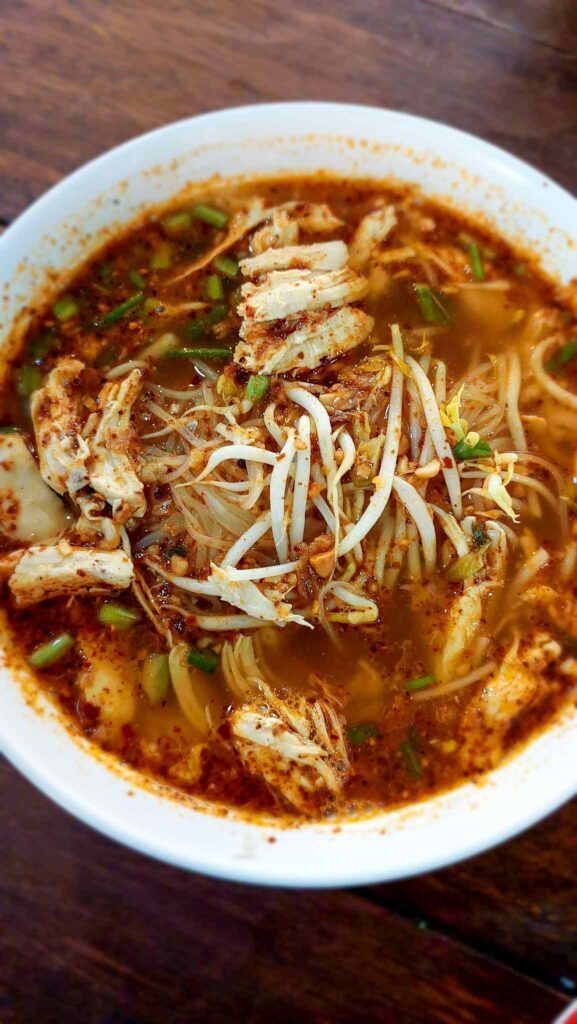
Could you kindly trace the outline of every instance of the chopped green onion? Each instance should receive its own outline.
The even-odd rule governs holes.
[[[166,555],[168,558],[172,558],[173,556],[186,557],[187,553],[186,549],[182,544],[178,544],[167,548]]]
[[[189,358],[208,359],[229,360],[233,357],[230,349],[219,347],[200,346],[198,347],[190,347],[173,349],[166,352],[164,358]]]
[[[407,738],[400,745],[399,749],[404,759],[407,770],[415,777],[422,775],[422,767],[419,755],[411,739]]]
[[[458,461],[462,461],[489,457],[491,454],[491,450],[490,446],[487,442],[480,440],[473,446],[467,444],[465,437],[454,446],[453,451],[455,457]]]
[[[79,310],[79,306],[75,299],[69,295],[63,295],[56,301],[52,307],[52,312],[57,319],[62,322],[66,322],[77,314]]]
[[[577,354],[577,338],[571,340],[565,345],[548,361],[544,364],[546,369],[554,371],[562,368],[572,361]]]
[[[98,619],[102,624],[124,630],[129,629],[140,620],[140,614],[134,610],[121,604],[111,601],[102,604],[98,613]]]
[[[204,204],[196,204],[191,211],[193,217],[215,227],[220,228],[224,227],[227,223],[229,219],[229,215],[223,211],[211,206]]]
[[[133,296],[111,310],[99,319],[95,320],[91,326],[96,329],[117,321],[140,305],[144,300],[144,295],[141,290]]]
[[[447,326],[452,325],[452,317],[449,307],[444,298],[436,291],[427,286],[416,285],[415,289],[421,312],[426,322]]]
[[[32,339],[27,346],[26,351],[27,356],[35,363],[41,363],[43,359],[58,343],[58,339],[54,328],[50,328],[41,332]]]
[[[351,745],[355,746],[360,745],[372,738],[378,737],[379,731],[377,724],[373,722],[360,724],[350,727],[348,731],[348,738]]]
[[[161,223],[164,230],[170,235],[178,235],[188,230],[191,225],[191,214],[185,211],[181,211],[162,218]]]
[[[214,674],[219,664],[219,658],[212,650],[208,649],[201,650],[193,648],[190,648],[187,659],[189,664],[191,664],[208,674]]]
[[[479,281],[483,281],[485,278],[485,274],[481,254],[479,247],[475,242],[471,242],[468,247],[468,253],[471,270],[474,278]]]
[[[19,369],[16,386],[17,394],[22,397],[29,396],[41,386],[42,375],[40,369],[36,366],[25,364]]]
[[[99,368],[111,365],[116,360],[116,350],[114,346],[107,346],[101,350],[94,360],[94,366]]]
[[[113,269],[111,264],[107,261],[104,261],[99,264],[99,272],[101,280],[103,284],[108,285],[111,281],[113,273]]]
[[[490,539],[488,534],[483,527],[477,526],[473,529],[472,539],[474,547],[478,548],[487,543]]]
[[[139,271],[135,269],[131,269],[128,275],[129,280],[137,289],[142,290],[146,287],[146,281]]]
[[[168,657],[166,654],[158,653],[149,656],[145,662],[143,668],[141,681],[143,690],[152,706],[158,705],[166,698],[170,684],[170,677]]]
[[[215,325],[225,319],[229,312],[229,306],[222,304],[213,307],[210,311],[205,314],[204,319],[208,325]]]
[[[485,566],[484,555],[493,542],[489,539],[471,551],[455,559],[447,568],[445,572],[446,578],[451,582],[460,582],[478,574]]]
[[[152,297],[147,297],[144,302],[143,308],[146,313],[160,312],[165,308],[162,303],[160,299]]]
[[[256,402],[263,398],[267,391],[269,386],[269,379],[267,376],[260,374],[255,374],[250,376],[245,389],[245,399],[252,402]]]
[[[19,433],[19,429],[15,426],[10,424],[0,425],[0,435],[8,435],[10,434]]]
[[[184,326],[183,333],[187,340],[197,340],[205,334],[210,327],[222,321],[229,314],[229,307],[224,305],[216,305],[203,316],[196,318]]]
[[[165,242],[160,242],[153,252],[150,261],[150,267],[154,270],[164,270],[170,268],[172,261],[172,248],[170,244]]]
[[[225,276],[233,280],[237,275],[239,271],[239,262],[233,258],[223,255],[218,255],[215,259],[213,264],[216,270],[217,270]]]
[[[205,285],[205,294],[208,299],[212,301],[218,301],[223,299],[224,295],[222,280],[217,274],[211,274],[206,278]]]
[[[75,640],[69,633],[63,633],[44,644],[36,648],[28,658],[28,663],[33,667],[39,669],[49,668],[66,655],[75,646]]]
[[[425,675],[423,676],[414,678],[405,682],[404,685],[404,689],[409,692],[417,691],[423,689],[432,684],[436,681],[434,675]]]

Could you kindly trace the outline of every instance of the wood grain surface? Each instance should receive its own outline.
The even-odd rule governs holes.
[[[147,860],[86,829],[40,795],[7,764],[0,768],[0,1021],[4,1024],[168,1024],[193,1021],[310,1022],[386,1021],[396,1024],[548,1024],[577,992],[577,804],[570,805],[517,840],[455,868],[394,885],[330,893],[295,893],[209,881]],[[102,150],[167,121],[225,106],[282,99],[331,99],[394,107],[446,121],[497,143],[537,165],[574,192],[577,186],[577,5],[574,0],[305,0],[216,0],[212,3],[45,0],[6,0],[0,7],[0,223],[8,223],[49,185]]]

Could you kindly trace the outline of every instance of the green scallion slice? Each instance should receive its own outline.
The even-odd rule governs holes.
[[[28,658],[28,663],[33,667],[37,669],[43,669],[51,667],[69,653],[75,644],[75,639],[68,633],[63,633],[49,641],[36,648]]]
[[[212,301],[218,301],[224,299],[224,292],[222,280],[217,274],[211,274],[206,278],[205,285],[205,294],[208,299]]]
[[[58,338],[54,328],[48,328],[37,335],[27,344],[26,353],[27,357],[34,363],[41,363],[45,357],[58,343]]]
[[[464,438],[454,446],[453,451],[455,458],[459,461],[471,460],[485,458],[491,456],[491,450],[490,446],[487,442],[480,440],[476,445],[472,446],[467,444]]]
[[[162,702],[166,697],[170,686],[170,677],[168,657],[166,654],[158,653],[149,656],[145,662],[143,668],[141,681],[143,690],[151,705],[155,706]]]
[[[18,372],[16,386],[17,394],[22,397],[26,397],[30,395],[41,386],[42,377],[40,369],[36,366],[28,364],[24,364]]]
[[[99,319],[94,321],[92,325],[95,330],[117,321],[138,307],[144,300],[144,295],[141,290],[134,295],[105,314]]]
[[[475,242],[471,242],[468,246],[468,254],[471,270],[474,278],[479,281],[483,281],[485,278],[485,273],[479,246]]]
[[[172,246],[167,242],[161,242],[155,248],[150,259],[150,267],[154,270],[164,270],[170,268],[172,261]]]
[[[449,565],[445,571],[446,578],[451,582],[462,582],[476,575],[484,569],[485,564],[484,555],[491,545],[490,539],[479,545],[473,550],[457,558]]]
[[[426,322],[446,326],[451,326],[452,322],[452,317],[450,309],[444,297],[438,292],[428,286],[416,285],[415,290],[421,312]]]
[[[407,770],[415,777],[421,776],[423,770],[420,758],[413,742],[409,737],[400,744],[399,749],[403,757]]]
[[[404,689],[409,692],[419,691],[427,687],[436,681],[434,675],[426,675],[414,678],[405,682],[404,685]]]
[[[239,269],[239,262],[233,258],[223,255],[218,255],[215,259],[213,264],[216,270],[228,278],[233,279],[238,275]]]
[[[204,672],[210,674],[214,674],[219,664],[219,659],[215,652],[208,648],[201,650],[194,648],[190,648],[187,659],[189,664],[193,665]]]
[[[245,399],[252,402],[256,402],[262,399],[267,392],[269,385],[269,379],[267,376],[260,374],[255,374],[250,376],[245,389]]]
[[[222,304],[220,304],[215,306],[204,315],[204,319],[207,324],[211,326],[220,322],[225,319],[229,312],[229,306]]]
[[[172,349],[165,353],[164,358],[170,359],[177,358],[190,358],[207,359],[228,360],[232,360],[232,352],[230,349],[221,347],[200,346],[198,347],[189,347]]]
[[[0,435],[8,435],[12,434],[19,433],[19,429],[15,426],[10,424],[6,424],[4,425],[0,425]]]
[[[119,603],[109,601],[103,603],[100,608],[98,614],[98,619],[102,624],[124,630],[132,628],[140,619],[140,614],[133,609]]]
[[[379,731],[377,724],[373,722],[358,724],[349,728],[348,733],[348,738],[351,745],[356,746],[363,744],[369,739],[378,737]]]
[[[191,211],[193,217],[206,223],[214,227],[223,228],[227,223],[229,219],[229,215],[223,211],[215,207],[205,204],[196,204]]]
[[[185,211],[181,211],[168,215],[161,220],[162,228],[170,235],[177,236],[187,231],[191,225],[191,214]]]
[[[573,360],[577,354],[577,338],[571,340],[560,349],[556,353],[553,357],[544,364],[546,369],[552,371],[560,370]]]
[[[72,296],[65,294],[58,299],[52,306],[52,311],[55,317],[61,322],[65,322],[76,316],[79,311],[79,307],[77,302]]]
[[[99,272],[100,278],[103,284],[106,285],[110,284],[113,274],[113,268],[110,262],[104,261],[99,264]]]
[[[128,274],[128,278],[131,284],[137,289],[142,290],[146,287],[146,281],[142,275],[139,271],[135,269],[131,269]]]

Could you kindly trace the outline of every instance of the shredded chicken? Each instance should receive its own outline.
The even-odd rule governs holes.
[[[123,551],[104,551],[87,548],[74,548],[64,540],[55,546],[38,545],[21,552],[10,577],[8,585],[17,606],[24,607],[57,597],[86,593],[106,592],[129,588],[133,578],[133,569],[131,561]]]
[[[356,272],[365,270],[374,252],[388,237],[396,225],[397,219],[394,206],[381,203],[372,210],[362,219],[355,232],[351,241],[349,251],[349,264]]]
[[[560,644],[546,633],[540,631],[521,641],[517,638],[496,671],[486,680],[479,695],[473,699],[466,712],[463,721],[465,740],[462,750],[462,760],[470,767],[486,768],[488,764],[495,764],[499,761],[508,735],[511,729],[520,718],[546,696],[548,685],[547,677],[543,674],[560,659],[562,652]]]
[[[62,501],[43,480],[38,467],[21,434],[0,435],[0,532],[10,540],[24,543],[41,542],[56,537],[67,526],[67,517]]]
[[[133,406],[139,394],[142,380],[142,369],[133,369],[123,380],[110,382],[103,386],[98,399],[98,412],[92,415],[85,426],[90,450],[89,472],[90,482],[95,491],[102,495],[111,506],[114,520],[121,523],[132,516],[142,517],[146,510],[143,485],[138,475],[140,463],[136,449],[136,436],[131,419]]]
[[[366,295],[367,281],[347,266],[347,249],[343,241],[272,249],[242,262],[242,271],[257,280],[242,285],[243,301],[237,309],[244,320],[239,331],[241,339],[235,350],[235,361],[253,371],[267,374],[315,368],[325,359],[330,359],[359,345],[367,338],[373,326],[373,319],[361,309],[349,306]]]
[[[267,374],[278,373],[317,367],[323,359],[330,359],[359,345],[368,337],[375,321],[359,308],[345,307],[327,312],[306,313],[280,322],[278,331],[273,330],[270,324],[248,324],[240,330],[243,340],[237,344],[234,360],[251,371]]]
[[[349,766],[346,744],[339,715],[327,701],[295,697],[291,700],[282,700],[263,684],[265,700],[247,704],[235,710],[229,719],[234,746],[246,770],[251,774],[261,778],[264,783],[291,806],[303,813],[314,813],[320,801],[338,793],[347,781]]]
[[[88,475],[86,464],[89,452],[86,442],[81,436],[82,390],[81,376],[85,368],[83,362],[71,357],[60,359],[50,372],[43,386],[32,394],[30,405],[42,477],[51,488],[59,494],[69,493],[73,497],[88,484]]]

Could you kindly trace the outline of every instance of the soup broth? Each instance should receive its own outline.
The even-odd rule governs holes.
[[[491,768],[574,695],[577,664],[576,560],[577,296],[556,287],[498,237],[411,192],[369,182],[298,178],[224,188],[150,219],[97,254],[34,320],[2,395],[0,410],[0,489],[3,595],[18,650],[84,735],[146,774],[220,805],[286,816],[325,817],[362,814],[415,800]]]

